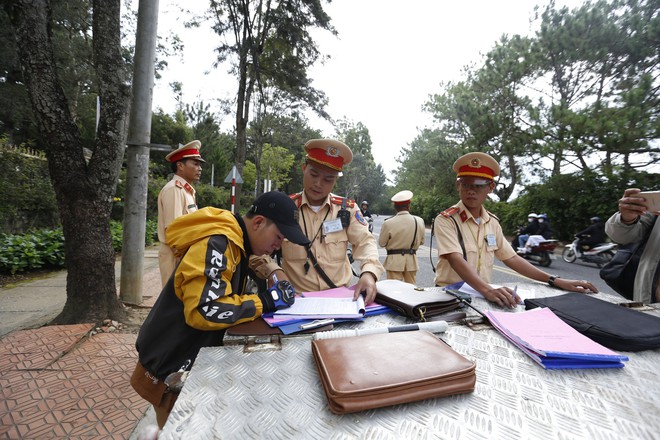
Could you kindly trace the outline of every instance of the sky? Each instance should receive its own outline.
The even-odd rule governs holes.
[[[394,176],[401,150],[410,144],[422,128],[431,126],[431,117],[421,109],[431,95],[442,92],[441,83],[462,80],[465,66],[478,63],[503,35],[530,35],[534,32],[530,22],[536,3],[545,6],[549,0],[368,0],[335,0],[323,6],[339,34],[337,38],[326,32],[313,33],[321,53],[332,56],[325,64],[315,66],[308,72],[314,87],[325,92],[329,100],[328,113],[336,120],[344,118],[364,124],[371,134],[373,159],[381,165],[390,179]],[[158,29],[161,36],[174,32],[182,38],[184,46],[183,58],[169,59],[169,66],[155,86],[153,106],[172,114],[176,104],[168,84],[174,81],[183,82],[183,101],[189,103],[230,98],[235,94],[236,80],[228,75],[225,67],[213,68],[215,57],[213,50],[219,39],[210,29],[187,30],[182,26],[175,0],[161,0]],[[310,126],[321,130],[326,137],[332,137],[335,131],[329,123],[309,113]],[[185,7],[202,9],[209,3],[205,0],[188,0]],[[582,0],[558,0],[556,4],[577,7]],[[230,116],[223,121],[223,129],[232,129],[234,119]]]

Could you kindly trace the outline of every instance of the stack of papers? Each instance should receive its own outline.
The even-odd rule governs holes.
[[[517,313],[508,312],[484,311],[494,327],[504,336],[535,361],[547,369],[624,368],[623,361],[628,361],[627,357],[619,354],[601,345],[585,336],[565,323],[548,308],[538,308]]]
[[[348,298],[322,297],[314,297],[304,296],[296,299],[294,304],[287,308],[274,312],[273,316],[281,318],[313,319],[336,318],[355,319],[364,317],[365,311],[364,297],[360,296],[354,302],[352,296]]]
[[[333,323],[348,321],[363,320],[364,317],[389,312],[390,308],[374,303],[365,306],[363,298],[359,297],[357,301],[353,301],[354,287],[342,287],[314,292],[304,292],[302,296],[297,296],[293,306],[278,311],[268,316],[263,316],[264,321],[272,327],[279,327],[284,334],[290,334],[305,330],[303,326],[317,320],[333,319]]]

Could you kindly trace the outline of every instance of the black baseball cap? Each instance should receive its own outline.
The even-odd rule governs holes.
[[[250,213],[263,216],[274,222],[282,234],[290,241],[299,245],[306,245],[310,243],[309,239],[305,235],[302,231],[298,222],[299,215],[299,211],[296,205],[290,197],[283,193],[278,191],[272,191],[260,195],[253,203],[249,210]]]

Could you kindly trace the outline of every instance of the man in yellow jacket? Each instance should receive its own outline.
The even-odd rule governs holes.
[[[139,359],[130,384],[143,398],[155,406],[158,425],[162,428],[179,393],[170,387],[167,380],[172,374],[189,370],[201,347],[222,345],[224,333],[228,327],[253,320],[265,313],[293,304],[293,288],[285,280],[266,292],[252,293],[245,291],[249,256],[269,254],[279,249],[284,239],[297,245],[305,245],[309,242],[298,225],[298,210],[295,204],[286,194],[269,191],[255,201],[246,215],[242,217],[225,210],[209,207],[175,219],[167,229],[167,241],[181,261],[168,281],[140,330],[136,343]]]

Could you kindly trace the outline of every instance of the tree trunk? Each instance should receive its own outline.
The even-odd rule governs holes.
[[[58,197],[64,231],[67,274],[67,301],[61,314],[53,320],[55,324],[65,324],[81,322],[99,322],[106,318],[121,320],[125,313],[117,295],[115,276],[115,255],[112,245],[109,223],[109,211],[106,202],[90,200],[92,197],[79,197],[75,195],[59,194]]]
[[[112,198],[115,192],[119,170],[123,159],[130,88],[121,53],[120,38],[120,0],[95,0],[93,5],[94,61],[101,104],[100,122],[91,158],[86,161],[79,129],[75,124],[57,74],[50,31],[51,13],[48,0],[16,0],[4,3],[12,24],[19,49],[19,55],[24,77],[48,158],[50,174],[57,198],[65,240],[67,279],[67,300],[63,311],[54,322],[62,324],[100,321],[105,318],[122,318],[123,310],[116,293],[114,270],[115,261],[109,226]]]

